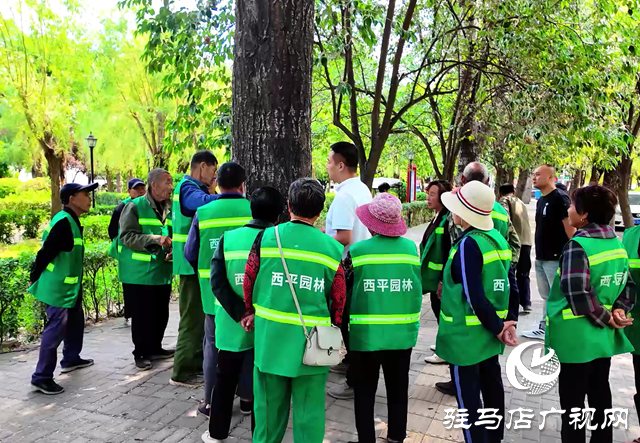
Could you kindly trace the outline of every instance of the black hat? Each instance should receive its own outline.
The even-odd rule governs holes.
[[[82,185],[75,183],[68,183],[63,186],[60,191],[60,197],[63,204],[67,204],[70,197],[75,195],[81,191],[85,191],[89,192],[94,190],[98,188],[99,183],[94,183],[86,185]]]
[[[140,185],[145,186],[146,186],[143,180],[142,180],[138,178],[133,178],[128,181],[128,190],[130,190]]]

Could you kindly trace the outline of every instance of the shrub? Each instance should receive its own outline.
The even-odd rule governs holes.
[[[4,198],[0,199],[0,210],[9,210],[17,212],[25,212],[31,210],[37,210],[50,211],[51,203],[51,196],[49,191],[30,191],[26,191],[9,195]]]
[[[51,190],[50,181],[48,178],[41,177],[39,178],[35,178],[22,183],[21,184],[16,192],[22,193],[20,192],[35,191],[47,191],[49,194]]]
[[[416,201],[411,203],[403,203],[403,215],[408,227],[412,227],[429,222],[434,215],[433,211],[429,209],[426,202],[420,202]]]
[[[120,203],[124,199],[129,197],[128,193],[103,192],[99,192],[95,194],[96,201],[96,205],[110,205],[115,206]]]
[[[427,199],[427,194],[424,192],[418,192],[416,195],[416,201],[426,201]]]
[[[16,193],[18,188],[21,184],[20,180],[13,178],[0,178],[0,199],[4,198],[9,195]]]
[[[397,195],[401,202],[403,203],[407,202],[407,187],[405,183],[401,182],[396,188]]]
[[[110,220],[110,215],[89,215],[91,216],[84,217],[81,222],[84,229],[83,233],[84,241],[87,243],[93,243],[103,241],[109,241],[108,231],[108,227]]]
[[[0,286],[0,344],[7,338],[16,336],[20,326],[20,308],[24,300],[26,291],[28,287],[29,277],[28,268],[29,270],[32,260],[32,255],[21,255],[20,257],[0,260],[0,278],[2,282]]]
[[[87,217],[92,216],[96,216],[100,215],[102,216],[106,215],[111,216],[114,210],[117,205],[96,205],[96,207],[91,209],[89,213],[85,214],[81,217],[83,220]]]
[[[123,304],[123,299],[121,291],[121,286],[118,281],[117,261],[108,255],[109,246],[109,242],[104,241],[85,246],[83,284],[83,304],[86,314],[92,316],[94,321],[98,321],[103,313],[109,316],[115,315],[121,311]]]
[[[0,210],[0,243],[8,244],[12,242],[15,230],[24,230],[23,237],[29,239],[38,238],[40,229],[43,223],[48,220],[50,214],[49,210],[33,209],[35,210]]]

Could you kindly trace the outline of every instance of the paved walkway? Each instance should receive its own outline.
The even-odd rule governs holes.
[[[150,372],[138,373],[133,364],[130,330],[122,327],[122,319],[115,319],[86,329],[83,356],[96,359],[93,367],[65,375],[56,374],[56,380],[67,389],[62,395],[51,397],[31,392],[28,381],[37,361],[38,349],[0,355],[0,441],[5,442],[161,442],[165,443],[198,442],[207,425],[205,419],[197,415],[196,409],[203,391],[169,386],[172,365],[171,360],[157,365]],[[429,346],[434,343],[437,329],[429,301],[424,299],[419,340],[412,356],[408,426],[408,440],[412,443],[438,443],[463,441],[460,431],[445,429],[442,422],[447,408],[456,407],[456,399],[439,393],[434,387],[435,382],[448,380],[448,366],[424,364],[423,358],[431,354]],[[550,415],[543,430],[538,429],[539,411],[559,407],[557,388],[541,396],[530,396],[512,389],[504,375],[507,410],[521,407],[533,409],[536,415],[532,429],[506,431],[505,442],[524,442],[559,443],[559,417]],[[616,442],[627,442],[640,435],[640,429],[632,398],[635,391],[631,358],[629,354],[613,358],[611,380],[615,407],[629,408],[629,430],[615,429],[614,436]],[[326,442],[342,442],[357,441],[352,401],[338,401],[326,396]],[[375,410],[380,437],[385,437],[387,415],[384,383],[381,378]],[[244,443],[250,442],[250,419],[241,417],[237,403],[234,412],[232,435]],[[532,279],[532,288],[534,313],[521,317],[519,331],[533,328],[541,315],[542,304]],[[177,305],[172,303],[170,320],[165,339],[166,347],[175,346],[178,318]],[[421,238],[424,227],[411,229],[407,236],[417,241]],[[342,377],[330,373],[328,387],[342,383]],[[290,429],[284,442],[292,441]]]

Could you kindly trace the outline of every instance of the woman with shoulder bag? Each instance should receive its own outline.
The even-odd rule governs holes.
[[[339,329],[331,327],[340,325],[345,301],[345,279],[341,262],[343,246],[313,226],[324,207],[325,196],[323,187],[318,181],[310,178],[301,178],[292,183],[289,190],[289,209],[292,221],[267,229],[257,237],[248,257],[243,285],[247,313],[240,323],[248,330],[255,328],[254,409],[256,425],[253,436],[253,443],[280,443],[285,436],[291,403],[293,411],[293,438],[295,443],[320,443],[324,440],[325,420],[325,387],[330,365],[339,363],[342,342]]]

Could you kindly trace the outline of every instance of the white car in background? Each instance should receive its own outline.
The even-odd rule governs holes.
[[[636,225],[640,224],[640,192],[629,192],[629,203],[632,216],[634,220],[634,224]],[[615,219],[615,226],[616,230],[621,229],[619,230],[624,230],[624,225],[620,208],[619,204],[616,208]]]

